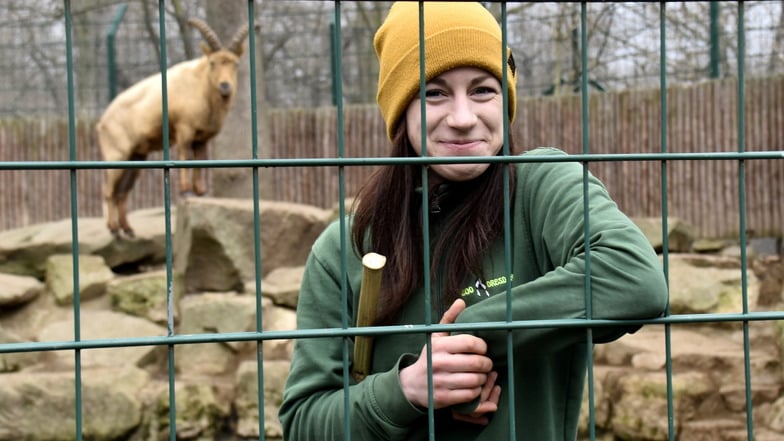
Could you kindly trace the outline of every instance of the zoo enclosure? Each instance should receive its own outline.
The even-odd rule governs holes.
[[[107,33],[115,28],[117,89],[122,89],[159,70],[160,41],[167,43],[167,66],[198,55],[198,33],[182,25],[184,13],[209,19],[205,0],[172,0],[165,2],[165,29],[162,33],[156,24],[157,0],[81,0],[72,2],[72,50],[76,61],[73,72],[75,109],[79,116],[97,117],[109,102],[110,66]],[[264,73],[265,104],[273,108],[308,108],[334,105],[331,73],[334,46],[330,43],[336,21],[329,1],[257,1],[256,16],[261,28],[257,37],[260,55],[257,64]],[[0,77],[6,79],[0,85],[0,117],[67,116],[66,56],[62,50],[64,27],[62,0],[7,0],[0,3]],[[608,2],[592,4],[586,19],[590,90],[614,91],[659,88],[658,4],[642,2]],[[507,23],[509,42],[520,65],[518,97],[579,92],[580,63],[580,3],[509,3]],[[737,9],[729,2],[687,2],[668,5],[664,18],[668,30],[667,73],[669,85],[690,84],[737,75]],[[346,1],[341,5],[340,30],[344,104],[373,104],[377,71],[371,39],[390,1]],[[746,1],[745,57],[747,75],[757,77],[784,74],[784,17],[778,2]],[[121,3],[127,6],[121,21],[115,22]],[[486,2],[497,15],[501,4]],[[178,12],[174,5],[179,3],[185,12]]]
[[[667,143],[671,152],[697,154],[734,151],[738,141],[736,79],[728,79],[668,87]],[[737,173],[734,164],[726,160],[676,161],[669,168],[668,212],[693,226],[696,238],[735,238],[739,232]],[[590,93],[589,141],[594,154],[655,153],[661,145],[659,89]],[[67,199],[36,195],[55,195],[67,186],[68,175],[63,170],[5,171],[0,177],[4,190],[0,195],[0,230],[65,219],[71,214]],[[581,120],[578,94],[547,97],[521,97],[513,133],[521,148],[526,150],[547,144],[579,154]],[[324,107],[315,109],[277,109],[271,112],[272,158],[332,157],[337,148],[337,109]],[[652,162],[619,161],[592,164],[591,170],[603,181],[621,208],[631,216],[647,217],[661,214],[660,169]],[[784,76],[746,79],[745,132],[747,151],[762,153],[784,146]],[[784,220],[784,199],[784,161],[750,161],[747,165],[747,230],[758,236],[781,237]],[[67,138],[67,121],[57,118],[0,120],[0,161],[67,160],[61,141]],[[337,169],[330,167],[279,167],[262,169],[259,173],[272,175],[274,199],[331,208],[338,204]],[[382,121],[374,105],[353,105],[344,107],[346,156],[355,157],[384,157],[387,141]],[[97,169],[79,173],[77,183],[79,217],[101,217],[103,172]],[[162,175],[157,171],[145,169],[129,199],[132,209],[163,206],[164,199]],[[93,120],[79,118],[76,125],[77,158],[89,161],[101,160],[92,130]],[[370,173],[368,167],[349,167],[344,170],[348,196],[353,194]],[[151,156],[160,160],[160,153]]]
[[[737,233],[741,243],[741,273],[746,274],[747,257],[745,252],[748,206],[748,173],[755,162],[781,164],[783,154],[779,145],[762,140],[759,151],[749,151],[747,136],[747,85],[744,69],[744,7],[741,2],[738,7],[738,72],[734,107],[718,109],[723,115],[734,113],[725,123],[736,126],[734,148],[716,149],[699,136],[694,143],[706,149],[696,152],[675,151],[670,142],[670,134],[680,129],[660,112],[658,126],[651,129],[660,133],[657,151],[617,152],[597,153],[592,140],[592,115],[601,114],[602,108],[594,105],[588,90],[588,75],[583,74],[580,79],[579,112],[580,118],[579,143],[581,150],[570,158],[592,169],[602,164],[638,164],[651,170],[646,178],[658,185],[662,230],[667,231],[671,186],[670,173],[682,162],[713,162],[728,165],[735,175],[737,206]],[[68,110],[67,133],[69,152],[68,159],[33,161],[0,161],[0,171],[49,170],[67,172],[73,237],[73,260],[78,263],[78,217],[80,202],[77,179],[80,175],[108,167],[154,169],[162,174],[164,183],[169,183],[172,170],[189,167],[248,167],[254,170],[254,200],[258,201],[257,190],[259,168],[312,167],[336,168],[338,180],[338,199],[341,211],[345,212],[346,169],[361,165],[391,163],[374,157],[358,158],[347,155],[346,132],[346,110],[339,99],[335,115],[336,152],[326,158],[281,159],[261,160],[257,158],[254,142],[252,159],[232,161],[211,161],[184,163],[170,160],[168,146],[164,150],[163,159],[142,164],[106,163],[84,159],[77,154],[77,119],[74,104],[72,79],[70,2],[65,0],[66,45],[65,50],[68,55]],[[743,312],[736,314],[703,314],[699,317],[671,315],[662,318],[640,322],[581,320],[546,320],[530,322],[509,321],[501,324],[475,324],[474,328],[493,325],[502,326],[510,332],[522,328],[575,326],[586,327],[586,344],[590,353],[592,346],[590,327],[629,324],[644,324],[663,327],[667,338],[668,415],[670,439],[674,439],[676,431],[673,423],[669,329],[672,324],[722,321],[742,323],[744,334],[744,345],[747,430],[749,441],[754,439],[753,403],[751,398],[750,355],[748,328],[750,321],[784,320],[784,314],[778,311],[752,312],[748,310],[746,286],[744,276],[743,297]],[[261,341],[269,339],[323,337],[344,338],[347,342],[354,335],[372,335],[379,332],[433,332],[442,329],[437,325],[404,329],[360,329],[348,326],[341,329],[327,329],[287,332],[262,332],[260,321],[255,332],[229,334],[177,335],[174,329],[170,298],[168,336],[133,339],[117,339],[110,343],[118,346],[139,345],[159,345],[168,347],[170,414],[170,438],[176,438],[176,407],[174,401],[175,358],[177,345],[222,341]],[[29,342],[17,344],[0,344],[0,353],[59,350],[66,349],[73,350],[76,364],[75,438],[82,439],[82,406],[79,400],[81,387],[80,364],[80,350],[107,346],[105,341],[80,340],[79,335],[79,297],[78,273],[74,273],[74,339],[60,342]],[[668,95],[666,69],[662,69],[660,92],[656,98],[661,108],[678,110],[689,107],[690,101],[671,102]],[[170,233],[171,188],[163,184],[168,233]],[[167,275],[171,289],[171,238],[167,233]],[[585,17],[588,6],[584,2],[581,6],[581,41],[586,39]],[[661,38],[662,55],[661,63],[666,66],[667,60],[663,49],[666,44],[666,28],[662,19]],[[663,254],[665,274],[668,268],[667,237],[665,233]],[[592,370],[589,366],[589,404],[593,407]],[[340,2],[334,4],[336,22],[340,21]],[[260,299],[262,288],[257,274],[256,295]],[[706,128],[706,133],[727,128],[723,125]],[[254,243],[258,246],[260,233],[257,228],[254,232]],[[253,16],[254,2],[248,2],[249,16]],[[587,48],[583,44],[581,52],[584,66]],[[263,384],[263,369],[259,368],[259,384]],[[259,409],[263,409],[263,397],[260,387]],[[578,111],[572,108],[559,108],[559,112]],[[516,162],[521,158],[505,157],[505,161]],[[421,157],[419,163],[426,164],[434,162]],[[506,21],[505,8],[502,13],[502,24]],[[259,414],[259,421],[263,426],[264,416]],[[258,362],[261,367],[262,355],[260,349]],[[772,116],[775,124],[780,116]],[[162,45],[162,54],[165,61],[165,49]],[[159,26],[166,27],[162,18]]]

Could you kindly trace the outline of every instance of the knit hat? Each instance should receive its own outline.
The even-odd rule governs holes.
[[[480,68],[489,72],[502,82],[501,52],[502,34],[499,24],[488,10],[478,3],[450,2],[424,2],[425,83],[451,69],[467,66]],[[409,103],[415,98],[420,86],[419,47],[419,3],[402,1],[393,4],[386,19],[375,35],[374,44],[379,61],[379,74],[377,100],[387,127],[387,134],[392,140],[396,128]],[[508,108],[510,121],[514,118],[516,106],[516,71],[511,52],[507,47]]]

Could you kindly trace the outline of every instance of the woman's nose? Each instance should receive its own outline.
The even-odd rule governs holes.
[[[468,128],[474,125],[477,120],[477,116],[473,108],[471,100],[469,99],[467,95],[454,95],[452,106],[450,113],[447,118],[447,123],[450,127],[457,128]]]

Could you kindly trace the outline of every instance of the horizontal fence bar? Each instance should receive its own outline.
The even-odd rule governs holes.
[[[311,329],[305,329],[286,331],[263,331],[223,333],[210,333],[164,336],[139,337],[116,339],[97,339],[74,341],[36,342],[0,344],[0,353],[9,353],[121,347],[170,345],[246,341],[255,341],[310,338],[387,335],[388,334],[416,334],[440,332],[462,332],[496,330],[500,331],[513,330],[555,328],[625,327],[651,325],[771,321],[784,320],[784,311],[762,311],[761,312],[735,313],[682,314],[644,320],[564,319],[533,320],[455,324],[408,325]]]
[[[784,159],[784,149],[774,151],[746,152],[662,153],[620,154],[594,154],[499,156],[494,157],[472,156],[449,157],[363,158],[319,158],[273,159],[216,160],[133,161],[25,161],[0,163],[0,170],[61,170],[116,169],[162,169],[220,168],[257,167],[264,168],[287,167],[361,166],[376,165],[422,165],[445,164],[486,163],[533,163],[556,162],[637,162],[664,161],[714,160],[725,161]]]

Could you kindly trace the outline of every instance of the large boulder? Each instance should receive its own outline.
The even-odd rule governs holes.
[[[80,315],[80,334],[81,340],[101,340],[123,338],[152,337],[160,337],[168,335],[166,329],[147,320],[115,312],[100,310],[83,310]],[[122,346],[106,348],[85,349],[81,351],[81,364],[85,367],[111,367],[134,366],[143,367],[157,362],[166,356],[166,346],[141,346]],[[49,324],[41,330],[37,336],[36,340],[43,342],[69,341],[74,339],[74,323],[72,318]],[[73,369],[74,363],[74,353],[70,350],[56,351],[49,354],[53,366],[69,369]]]
[[[0,373],[17,371],[35,364],[41,359],[42,354],[37,352],[19,352],[15,353],[0,353]],[[23,343],[24,339],[11,331],[0,327],[0,344],[17,343]]]
[[[177,382],[175,386],[176,426],[176,440],[208,440],[217,439],[216,435],[221,431],[226,429],[224,425],[230,413],[229,403],[221,400],[211,386],[206,383],[189,383]],[[149,434],[147,439],[168,439],[170,430],[170,408],[169,393],[168,389],[161,392],[156,399],[154,432]]]
[[[256,300],[254,296],[229,293],[207,293],[186,296],[180,304],[182,319],[178,330],[180,334],[229,333],[252,332],[256,331]],[[252,357],[256,352],[256,340],[214,343],[199,343],[177,346],[177,364],[180,371],[195,375],[220,375],[229,373],[240,359]],[[296,313],[291,309],[276,307],[269,298],[261,298],[262,330],[289,331],[296,329]],[[262,341],[262,350],[265,360],[274,360],[289,359],[293,350],[293,339],[270,339]]]
[[[271,299],[275,305],[296,309],[298,300],[299,292],[304,272],[304,265],[297,267],[284,267],[275,269],[268,273],[262,282],[261,289],[263,296]],[[249,282],[246,286],[246,292],[256,293],[255,282]]]
[[[46,264],[46,283],[47,289],[53,296],[58,305],[69,305],[73,303],[74,295],[74,273],[73,256],[69,254],[57,254],[48,257]],[[114,274],[101,257],[92,255],[79,255],[78,260],[78,272],[80,300],[90,300],[105,294],[106,285],[114,278]]]
[[[742,273],[738,259],[731,257],[691,254],[678,254],[669,256],[670,298],[670,309],[673,314],[714,313],[739,313],[743,311],[743,304]],[[746,294],[749,305],[756,305],[759,292],[757,279],[748,268],[746,274],[747,285]]]
[[[34,440],[41,441],[74,440],[74,430],[76,391],[73,371],[66,372],[14,373],[0,375],[0,401],[2,408],[0,415],[0,441]],[[112,369],[94,369],[82,371],[82,400],[83,436],[87,439],[99,441],[110,441],[121,439],[141,423],[142,406],[135,394],[149,381],[149,375],[140,369],[126,366]]]
[[[236,395],[234,406],[237,412],[237,423],[236,434],[244,438],[259,438],[260,434],[259,425],[259,394],[257,361],[246,361],[239,365],[236,376]],[[282,428],[277,416],[277,410],[282,402],[283,388],[290,369],[290,362],[284,360],[276,361],[269,361],[265,360],[262,365],[264,386],[263,390],[264,410],[264,423],[265,439],[282,439]]]
[[[135,228],[136,237],[132,239],[125,238],[117,239],[110,234],[103,218],[78,218],[78,222],[79,253],[84,254],[96,254],[102,256],[108,265],[112,268],[127,264],[143,262],[160,263],[165,255],[165,244],[163,239],[165,228],[163,208],[154,208],[129,212],[129,220]],[[44,223],[0,232],[0,272],[21,275],[25,275],[43,279],[46,260],[50,255],[72,253],[73,237],[71,218],[52,223]]]
[[[178,274],[173,274],[172,287],[172,310],[169,311],[168,297],[169,287],[166,271],[160,270],[141,273],[129,276],[116,278],[109,283],[106,290],[111,302],[112,309],[116,311],[147,319],[155,323],[163,325],[167,324],[169,315],[173,315],[173,320],[177,323],[179,299],[182,297],[183,283]]]
[[[182,317],[178,332],[184,334],[247,332],[255,330],[256,305],[255,298],[231,293],[207,293],[205,294],[185,296],[180,305]],[[200,343],[177,346],[177,364],[180,371],[195,375],[216,375],[225,374],[236,365],[236,361],[240,352],[251,352],[256,342],[235,342],[222,343]]]
[[[668,252],[690,252],[694,241],[693,231],[692,227],[679,218],[667,218],[667,228]],[[659,217],[640,217],[633,219],[634,223],[638,226],[657,252],[663,251],[663,232],[662,219]]]
[[[38,296],[44,290],[44,285],[34,277],[0,273],[0,311],[9,307],[14,307],[29,302]]]
[[[242,291],[245,283],[256,278],[256,265],[254,241],[254,209],[252,200],[238,199],[188,198],[178,205],[178,222],[175,249],[175,267],[177,271],[185,274],[187,292],[212,291]],[[262,277],[274,268],[304,265],[312,244],[328,223],[329,211],[306,205],[271,201],[260,201],[260,256]]]

